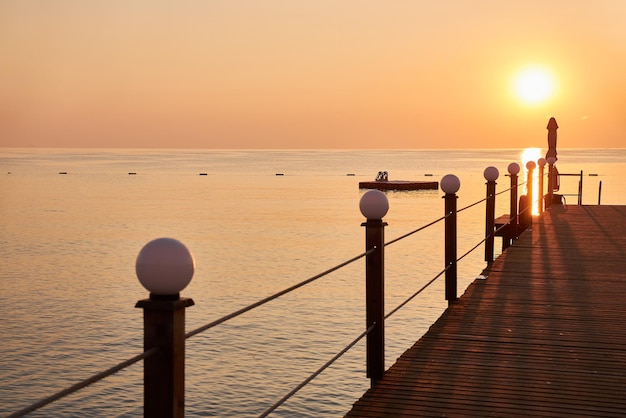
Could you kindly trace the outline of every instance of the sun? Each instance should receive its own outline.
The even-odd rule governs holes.
[[[555,91],[556,82],[551,72],[545,68],[537,66],[532,66],[521,69],[515,76],[513,84],[514,92],[517,98],[526,104],[533,105],[544,103],[552,97]]]

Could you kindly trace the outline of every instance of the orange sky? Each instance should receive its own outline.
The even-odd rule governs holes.
[[[224,0],[169,2],[159,0],[55,1],[0,0],[0,146],[77,147],[284,148],[500,148],[546,147],[547,118],[557,117],[560,147],[626,147],[626,0],[476,1],[263,0]],[[519,69],[534,63],[550,70],[555,78],[554,95],[537,105],[524,104],[512,91],[512,78]]]

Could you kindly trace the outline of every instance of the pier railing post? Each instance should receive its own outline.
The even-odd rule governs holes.
[[[556,184],[556,174],[554,169],[554,165],[557,160],[553,157],[547,157],[548,169],[548,190],[547,195],[546,208],[552,205],[553,199],[553,195]]]
[[[140,282],[151,293],[149,298],[137,302],[136,307],[143,308],[144,316],[144,350],[158,348],[157,352],[144,359],[144,416],[160,418],[184,418],[185,340],[185,309],[195,303],[190,298],[180,298],[179,293],[190,281],[195,268],[193,257],[184,245],[178,241],[170,238],[161,238],[150,242],[140,251],[136,263],[136,272]]]
[[[539,172],[538,177],[538,212],[541,216],[544,210],[544,202],[545,198],[544,193],[544,169],[547,162],[545,158],[539,158],[538,161]]]
[[[495,201],[496,181],[499,176],[499,170],[495,167],[491,166],[484,169],[484,177],[487,181],[486,186],[486,210],[485,233],[485,261],[489,263],[493,262],[494,254],[494,241],[495,235],[494,231],[495,213]]]
[[[578,204],[579,206],[582,205],[582,201],[583,185],[583,170],[581,170],[580,173],[579,183],[578,194]]]
[[[503,237],[502,250],[504,251],[510,245],[512,241],[518,237],[519,226],[518,211],[518,173],[520,172],[521,168],[519,164],[514,162],[510,164],[507,169],[510,176],[510,201],[509,224],[506,228],[506,232]]]
[[[460,181],[456,175],[448,174],[441,179],[441,189],[445,193],[444,197],[445,233],[445,252],[444,256],[446,272],[445,273],[445,298],[448,302],[448,307],[457,300],[457,197],[456,193],[460,187]]]
[[[382,219],[389,209],[389,205],[386,195],[378,190],[370,190],[361,197],[360,204],[361,213],[366,217],[367,221],[361,224],[366,228],[366,251],[370,253],[366,254],[366,328],[373,326],[372,331],[367,335],[366,344],[366,358],[367,376],[371,381],[371,387],[375,386],[382,378],[384,374],[384,258],[384,228],[387,224]]]
[[[533,198],[533,172],[536,167],[536,163],[533,161],[529,161],[525,164],[528,171],[526,184],[527,188],[525,211],[523,215],[523,225],[524,229],[532,227]],[[522,223],[522,219],[520,219],[520,223]]]

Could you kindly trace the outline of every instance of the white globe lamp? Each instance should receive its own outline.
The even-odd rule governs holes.
[[[495,181],[499,176],[499,171],[496,167],[490,166],[484,170],[484,178],[488,181]]]
[[[139,253],[136,262],[136,274],[141,284],[151,293],[151,297],[177,299],[179,294],[191,281],[195,268],[194,258],[186,246],[179,241],[172,238],[158,238],[146,244]]]
[[[362,214],[367,220],[375,220],[382,219],[387,213],[389,209],[389,203],[386,195],[382,192],[378,190],[371,190],[362,195],[360,200],[359,207]]]
[[[508,171],[510,175],[516,175],[520,172],[521,168],[519,164],[515,162],[514,162],[508,165]]]
[[[455,175],[451,174],[447,174],[442,178],[440,182],[442,191],[447,194],[455,194],[460,188],[460,182],[459,178]]]

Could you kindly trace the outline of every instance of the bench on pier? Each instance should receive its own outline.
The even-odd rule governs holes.
[[[515,224],[511,223],[511,219],[510,214],[504,214],[494,219],[494,236],[502,237],[502,252],[511,245],[512,241],[518,237],[526,228],[518,223],[518,220],[515,220]]]
[[[502,237],[502,251],[509,247],[514,239],[518,238],[520,234],[530,226],[532,222],[532,217],[529,206],[528,197],[525,195],[521,195],[519,199],[518,213],[512,223],[510,214],[505,214],[498,217],[494,220],[494,236],[498,236]]]

